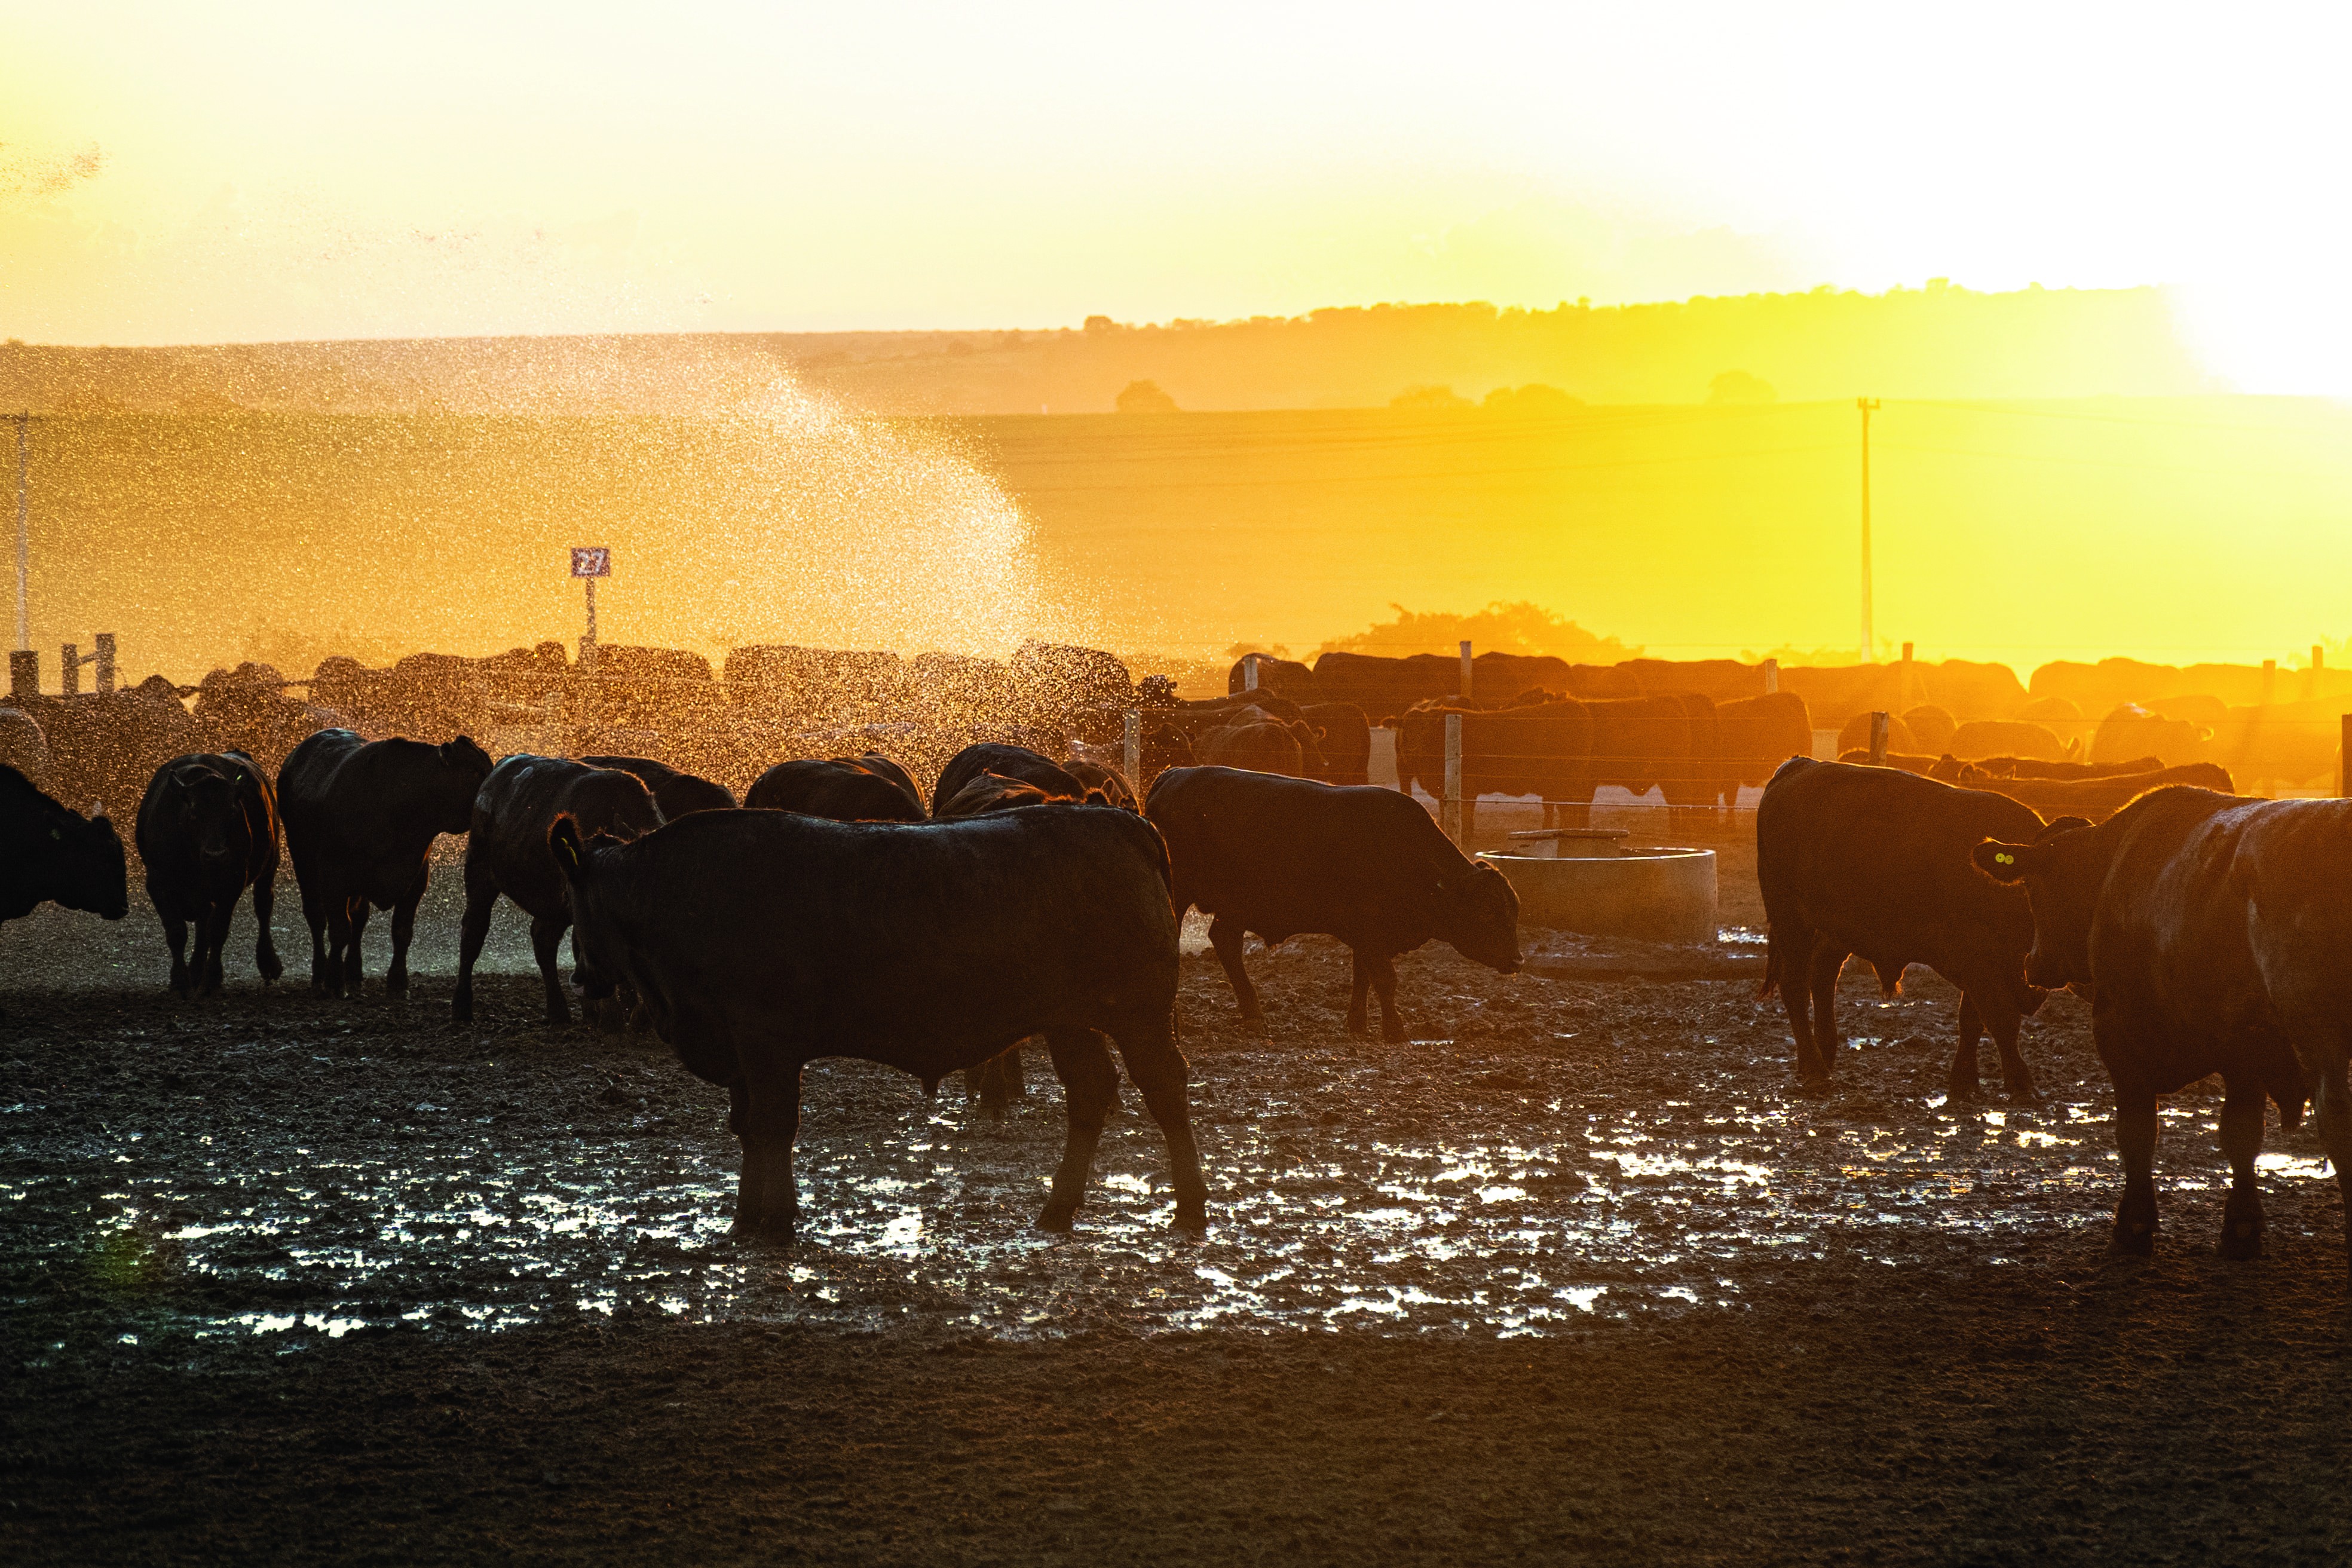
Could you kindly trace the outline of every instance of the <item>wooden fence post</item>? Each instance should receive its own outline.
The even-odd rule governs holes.
[[[1471,640],[1461,640],[1458,645],[1459,663],[1458,695],[1466,700],[1474,697],[1474,676],[1473,646]]]
[[[1884,711],[1874,711],[1871,716],[1868,760],[1870,765],[1884,766],[1887,758],[1889,715]]]
[[[1256,690],[1259,686],[1258,655],[1255,653],[1244,655],[1243,661],[1243,682],[1244,690]]]
[[[1776,694],[1780,689],[1780,671],[1777,658],[1767,658],[1760,664],[1764,694]]]
[[[36,650],[14,650],[9,655],[10,688],[11,697],[27,698],[39,696],[38,657]]]
[[[77,643],[61,644],[60,676],[61,694],[68,697],[79,696],[81,658]]]
[[[2342,716],[2339,750],[2339,797],[2352,796],[2352,713]]]
[[[1444,734],[1444,769],[1442,826],[1448,837],[1459,847],[1463,840],[1462,759],[1463,715],[1455,712],[1445,715]]]
[[[1138,792],[1138,805],[1141,804],[1141,793],[1144,787],[1140,773],[1141,714],[1131,708],[1125,713],[1123,721],[1123,763],[1129,784]]]
[[[117,675],[117,634],[102,632],[95,635],[95,689],[101,694],[110,694],[116,689]]]

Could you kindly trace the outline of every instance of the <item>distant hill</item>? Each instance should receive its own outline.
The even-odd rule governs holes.
[[[1384,406],[1409,388],[1480,399],[1497,389],[1542,384],[1591,403],[1699,404],[1736,387],[1739,401],[1832,399],[1863,394],[1902,398],[2057,398],[2098,395],[2187,395],[2217,390],[2183,345],[2166,295],[2155,289],[1980,293],[1932,282],[1926,289],[1701,298],[1682,302],[1528,311],[1475,303],[1331,308],[1300,317],[1128,326],[1096,316],[1082,329],[425,340],[134,349],[0,346],[0,409],[220,413],[235,407],[312,412],[563,412],[616,364],[641,373],[677,360],[773,363],[866,411],[894,416],[1108,412],[1130,383],[1151,381],[1185,411]],[[641,374],[620,402],[647,412]]]

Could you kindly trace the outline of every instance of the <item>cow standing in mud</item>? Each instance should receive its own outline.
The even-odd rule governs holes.
[[[324,730],[301,742],[278,773],[278,794],[285,837],[312,938],[312,991],[329,994],[357,994],[361,982],[361,941],[371,907],[392,910],[393,956],[386,976],[387,995],[404,996],[408,984],[406,959],[417,910],[429,880],[428,853],[437,836],[468,831],[476,793],[493,767],[488,754],[465,735],[439,746],[397,738],[369,742],[349,730]]]
[[[279,863],[278,820],[274,790],[259,766],[243,751],[178,757],[159,768],[144,795],[135,821],[134,840],[144,868],[145,885],[173,956],[169,985],[175,996],[218,994],[224,983],[222,954],[236,906],[250,886],[257,925],[256,966],[265,984],[277,982],[283,971],[271,930],[275,881]],[[184,952],[191,926],[196,938],[193,963]]]
[[[835,823],[786,812],[699,813],[627,844],[585,838],[568,818],[557,820],[551,847],[570,885],[575,947],[590,997],[628,983],[642,995],[656,1029],[696,1076],[729,1088],[743,1158],[736,1215],[739,1229],[791,1238],[798,1208],[792,1167],[805,1063],[820,1057],[848,1057],[899,1068],[933,1087],[949,1073],[989,1059],[1027,1035],[1044,1032],[1066,1095],[1068,1138],[1039,1226],[1066,1230],[1080,1205],[1118,1079],[1104,1036],[1111,1037],[1168,1143],[1180,1230],[1204,1229],[1207,1200],[1187,1107],[1188,1069],[1172,1031],[1179,956],[1165,847],[1146,822],[1113,807],[1055,806],[929,825]]]
[[[2228,1258],[2260,1256],[2265,1221],[2255,1179],[2267,1097],[2278,1103],[2286,1128],[2299,1125],[2306,1097],[2352,1215],[2352,1098],[2347,1098],[2347,1062],[2352,1059],[2352,800],[2258,801],[2177,786],[2144,795],[2105,822],[2032,840],[1991,840],[1975,847],[1974,864],[1997,883],[2022,886],[2031,901],[2034,941],[2027,969],[2035,984],[2090,986],[2095,1044],[2114,1084],[2116,1137],[2126,1176],[2115,1223],[2115,1243],[2126,1253],[2151,1253],[2158,1223],[2152,1172],[2160,1097],[2217,1072],[2225,1085],[2220,1135],[2233,1174],[2219,1249]]]
[[[471,1022],[473,1016],[473,973],[501,893],[529,916],[531,946],[545,988],[545,1021],[553,1027],[570,1024],[570,1011],[558,972],[557,951],[572,921],[564,879],[549,851],[549,835],[557,816],[568,816],[585,832],[631,839],[661,826],[663,818],[646,784],[631,772],[525,753],[504,759],[482,784],[472,806],[465,864],[466,906],[461,924],[459,973],[451,1005],[454,1022]]]
[[[1768,964],[1759,999],[1780,993],[1791,1026],[1800,1075],[1809,1084],[1826,1084],[1841,1044],[1834,1016],[1837,980],[1847,959],[1858,955],[1876,971],[1884,995],[1895,995],[1908,964],[1925,963],[1961,990],[1958,1044],[1948,1082],[1951,1096],[1972,1096],[1979,1087],[1979,1040],[1989,1029],[1998,1047],[2007,1091],[2021,1098],[2032,1094],[2032,1072],[2016,1047],[2020,1021],[2038,1010],[2046,993],[2026,982],[2025,955],[2032,942],[2033,916],[2025,900],[1973,874],[1967,857],[1986,837],[2030,840],[2046,829],[2033,810],[2003,795],[1958,789],[1908,772],[1798,758],[1785,762],[1766,786],[1756,818],[1758,879],[1769,922]]]
[[[16,769],[0,763],[0,923],[27,915],[43,901],[54,901],[66,908],[97,913],[109,921],[123,918],[128,909],[126,861],[120,839],[101,806],[86,818],[43,793]]]

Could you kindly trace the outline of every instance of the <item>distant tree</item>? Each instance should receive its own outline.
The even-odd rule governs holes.
[[[1517,388],[1504,386],[1492,389],[1483,401],[1483,406],[1487,412],[1519,417],[1545,416],[1562,415],[1583,405],[1581,400],[1554,386],[1543,384],[1530,384]]]
[[[950,357],[968,357],[975,352],[972,344],[965,338],[959,337],[949,340],[944,351]]]
[[[1225,651],[1224,658],[1228,660],[1235,660],[1254,652],[1265,654],[1276,658],[1289,658],[1289,649],[1286,644],[1256,642],[1240,642],[1230,646]]]
[[[1178,411],[1178,406],[1171,395],[1149,380],[1138,380],[1130,383],[1116,398],[1116,409],[1123,414],[1168,413]]]
[[[1450,385],[1414,384],[1390,400],[1391,408],[1421,411],[1445,411],[1467,409],[1474,406],[1470,400],[1455,394]]]
[[[1777,401],[1777,395],[1770,384],[1743,370],[1730,370],[1717,374],[1710,384],[1706,403],[1710,405],[1753,405],[1772,404]]]
[[[1532,602],[1506,603],[1497,601],[1471,615],[1446,612],[1415,613],[1391,603],[1397,617],[1357,634],[1325,642],[1317,652],[1349,651],[1392,657],[1420,653],[1454,654],[1462,640],[1471,640],[1475,652],[1493,651],[1528,655],[1549,655],[1578,662],[1610,664],[1640,656],[1641,648],[1596,634]]]
[[[1116,330],[1117,324],[1112,319],[1105,315],[1091,315],[1084,319],[1084,331],[1089,334],[1103,334]]]

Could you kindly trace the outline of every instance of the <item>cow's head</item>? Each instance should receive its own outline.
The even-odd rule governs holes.
[[[2091,984],[2090,935],[2097,895],[2107,868],[2104,847],[2084,818],[2065,816],[2052,822],[2029,844],[1985,840],[1973,851],[1972,859],[1981,872],[1998,882],[2025,887],[2033,915],[2034,941],[2026,961],[2025,978],[2030,985],[2048,990]]]
[[[240,842],[247,826],[236,782],[208,763],[182,763],[173,770],[172,780],[178,795],[176,813],[180,830],[197,850],[206,869],[226,865],[246,847]]]
[[[486,752],[469,737],[462,734],[435,749],[449,786],[440,794],[436,809],[441,813],[437,825],[442,833],[467,833],[471,826],[473,803],[481,784],[496,766]]]
[[[551,829],[549,849],[563,878],[572,918],[572,940],[575,962],[574,979],[585,997],[594,1002],[607,998],[628,978],[620,966],[626,949],[606,901],[598,897],[599,857],[620,841],[602,833],[585,838],[571,813],[559,814]]]
[[[87,819],[62,806],[47,810],[46,802],[32,833],[28,858],[36,885],[44,889],[44,895],[62,907],[97,914],[109,921],[122,919],[129,908],[126,861],[123,847],[101,804],[95,806]]]
[[[1517,928],[1519,906],[1515,890],[1500,872],[1484,861],[1469,863],[1447,874],[1435,889],[1435,934],[1466,957],[1507,974],[1515,973],[1522,963]]]

